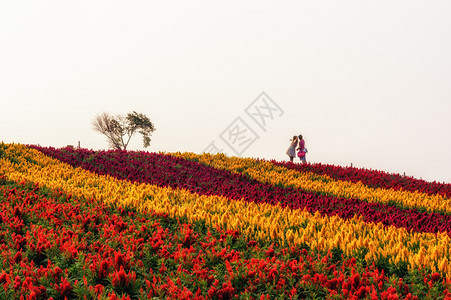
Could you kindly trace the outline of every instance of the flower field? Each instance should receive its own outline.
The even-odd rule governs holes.
[[[156,153],[125,151],[94,151],[85,149],[63,148],[59,149],[0,143],[0,263],[0,299],[315,299],[451,299],[448,293],[451,282],[451,184],[431,183],[413,178],[378,171],[317,164],[298,165],[289,163],[194,153]]]

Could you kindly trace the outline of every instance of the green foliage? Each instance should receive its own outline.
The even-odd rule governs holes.
[[[339,263],[343,258],[343,255],[344,253],[342,249],[338,247],[333,247],[331,250],[332,257],[331,258],[331,262],[335,264],[335,263]]]
[[[113,116],[105,112],[100,114],[94,119],[92,123],[94,130],[106,136],[111,147],[115,149],[126,150],[127,147],[132,137],[136,133],[142,134],[144,147],[149,147],[151,139],[150,136],[156,129],[154,125],[146,115],[134,111],[125,115],[121,115]]]
[[[155,131],[155,128],[153,124],[148,117],[143,114],[138,113],[134,111],[133,112],[128,114],[126,118],[128,127],[127,128],[132,134],[136,131],[138,131],[143,137],[143,141],[144,147],[146,147],[150,146],[150,140],[151,142],[150,136],[153,131]]]

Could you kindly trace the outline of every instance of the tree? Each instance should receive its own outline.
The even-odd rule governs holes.
[[[147,116],[134,111],[125,115],[121,115],[113,116],[108,113],[103,112],[96,116],[92,123],[94,130],[106,136],[111,148],[118,149],[126,150],[131,138],[136,132],[143,136],[143,143],[144,147],[150,146],[150,134],[156,130],[153,124]]]

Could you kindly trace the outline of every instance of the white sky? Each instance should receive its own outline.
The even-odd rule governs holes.
[[[285,152],[293,135],[303,133],[309,153],[308,161],[369,168],[406,174],[429,180],[451,182],[451,1],[443,1],[113,1],[0,1],[0,141],[60,147],[81,142],[82,147],[95,149],[108,148],[107,140],[92,129],[91,121],[101,111],[118,114],[136,111],[146,114],[156,126],[149,151],[188,151],[201,153],[213,140],[230,155],[235,154],[218,136],[239,116],[260,136],[242,155],[286,161]],[[265,133],[244,111],[263,91],[283,110],[283,115],[268,121]],[[135,135],[129,150],[143,150],[141,137]]]

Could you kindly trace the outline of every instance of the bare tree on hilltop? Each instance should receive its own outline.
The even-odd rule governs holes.
[[[154,125],[146,115],[134,111],[125,115],[121,115],[113,116],[108,113],[103,112],[96,116],[92,123],[93,129],[98,132],[105,135],[108,139],[110,147],[115,149],[126,150],[131,138],[136,132],[143,136],[143,143],[144,147],[150,146],[150,134],[155,131]]]

